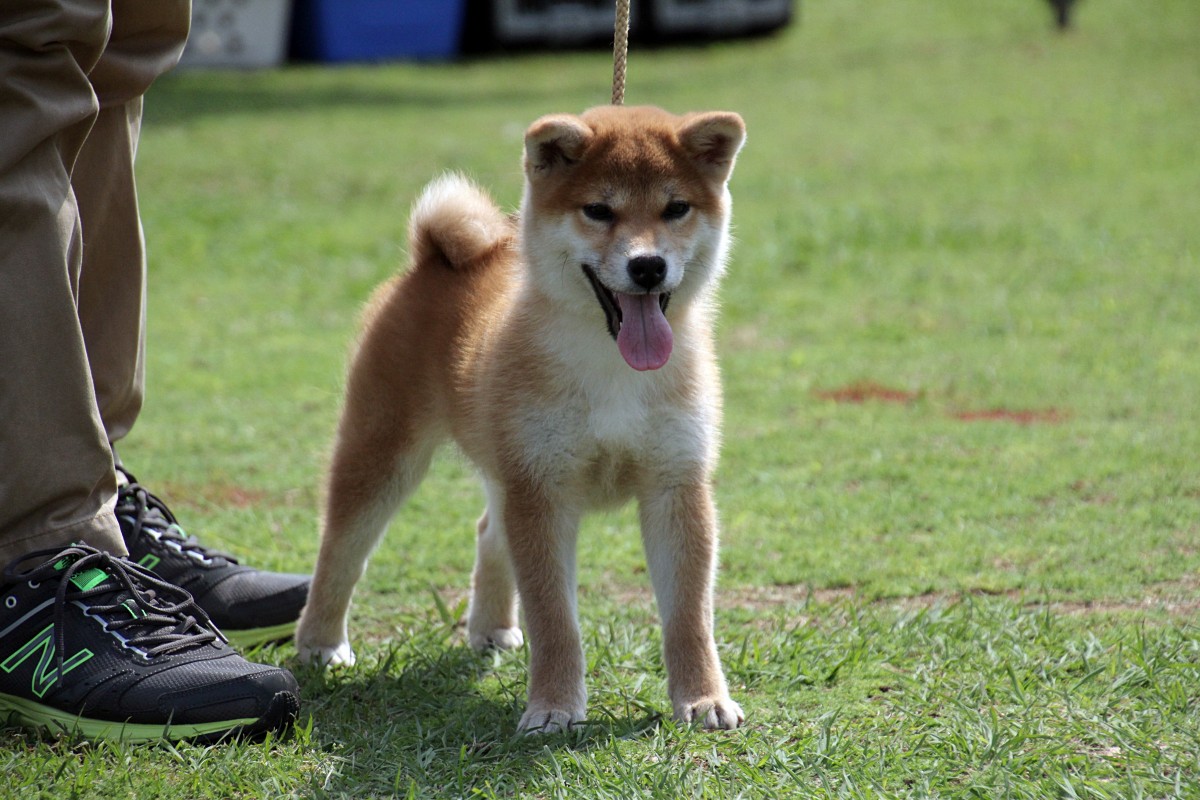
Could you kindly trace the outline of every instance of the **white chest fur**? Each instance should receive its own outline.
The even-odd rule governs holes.
[[[519,425],[526,469],[546,488],[582,508],[604,506],[629,500],[639,485],[673,483],[710,466],[714,455],[717,435],[714,403],[702,402],[684,407],[663,400],[662,375],[637,374],[621,363],[622,372],[610,374],[601,369],[584,377],[568,392],[557,394],[554,403],[537,403],[525,409]]]

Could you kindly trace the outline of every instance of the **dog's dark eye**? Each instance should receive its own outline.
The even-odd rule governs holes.
[[[677,220],[687,215],[690,210],[690,204],[685,201],[680,200],[676,200],[668,203],[662,214],[662,218],[667,221]]]
[[[585,216],[592,220],[602,222],[612,222],[615,218],[615,213],[609,205],[602,203],[591,203],[584,206],[582,210]]]

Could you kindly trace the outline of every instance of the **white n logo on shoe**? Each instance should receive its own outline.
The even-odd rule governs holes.
[[[0,668],[10,674],[28,659],[40,653],[40,658],[34,669],[31,684],[33,694],[40,699],[64,675],[92,658],[94,654],[91,650],[84,648],[65,660],[60,671],[55,662],[53,640],[54,627],[52,623],[35,636],[1,663]]]

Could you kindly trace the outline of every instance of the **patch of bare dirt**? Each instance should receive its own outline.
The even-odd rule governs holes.
[[[895,606],[918,609],[955,604],[969,596],[998,596],[1031,609],[1046,608],[1057,614],[1076,615],[1131,611],[1162,611],[1174,616],[1200,615],[1200,576],[1187,576],[1179,581],[1161,583],[1150,586],[1142,597],[1104,599],[1081,601],[1057,600],[1048,602],[1030,598],[1028,592],[1017,590],[998,592],[931,592],[914,595],[882,598],[863,602],[866,606]],[[848,601],[861,601],[861,594],[853,587],[816,589],[803,585],[760,587],[734,587],[717,591],[717,606],[765,612],[789,605],[799,605],[811,600],[823,604],[836,604]]]
[[[258,507],[281,507],[294,505],[302,499],[303,492],[296,490],[276,492],[252,488],[237,484],[214,484],[188,485],[167,482],[155,486],[151,489],[170,506],[205,507],[244,509]]]
[[[859,381],[837,389],[818,390],[813,393],[819,398],[839,403],[862,404],[871,401],[887,403],[907,404],[914,401],[919,397],[916,393],[891,387],[871,381]]]
[[[1068,420],[1070,416],[1066,412],[1056,408],[1036,409],[1024,409],[993,408],[978,410],[966,410],[955,412],[951,415],[956,419],[965,422],[1004,422],[1027,426],[1037,424],[1059,424]]]

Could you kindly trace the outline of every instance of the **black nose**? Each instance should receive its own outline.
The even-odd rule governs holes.
[[[630,277],[638,286],[648,290],[653,289],[661,283],[667,273],[667,266],[665,260],[659,256],[637,256],[628,262],[627,270]]]

